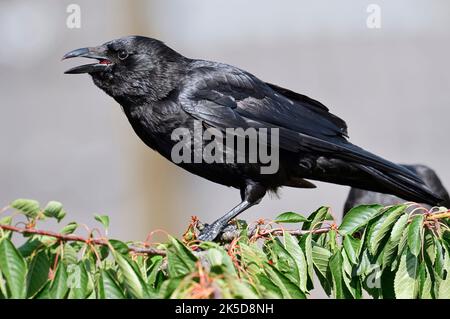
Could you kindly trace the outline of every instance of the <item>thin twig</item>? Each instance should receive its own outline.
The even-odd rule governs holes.
[[[427,217],[427,220],[433,220],[446,218],[450,218],[450,210],[445,212],[440,212],[432,214]]]
[[[15,226],[7,225],[0,225],[1,229],[24,234],[33,234],[46,236],[55,238],[61,241],[69,242],[73,241],[102,246],[108,246],[109,243],[107,239],[99,238],[86,238],[72,234],[66,235],[50,231],[41,230],[33,228],[20,228]],[[164,250],[148,247],[150,248],[145,248],[129,247],[129,251],[135,253],[153,255],[159,255],[163,256],[167,254]]]

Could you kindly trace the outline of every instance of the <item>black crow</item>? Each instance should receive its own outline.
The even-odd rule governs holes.
[[[223,133],[230,128],[278,129],[278,169],[270,174],[261,173],[262,162],[211,162],[181,162],[176,164],[193,173],[214,182],[239,189],[243,201],[222,217],[206,227],[198,237],[202,240],[213,240],[230,221],[243,211],[260,202],[268,190],[274,192],[281,186],[304,188],[316,187],[308,179],[353,186],[358,188],[393,194],[412,201],[436,204],[442,200],[430,190],[417,175],[402,167],[366,151],[347,140],[347,125],[343,120],[330,113],[328,108],[319,102],[306,96],[264,81],[245,71],[227,64],[187,58],[155,39],[139,36],[130,36],[108,42],[97,47],[83,48],[68,52],[62,59],[80,57],[96,59],[96,63],[78,66],[64,72],[70,74],[89,73],[95,84],[119,103],[136,133],[144,143],[172,162],[171,151],[178,141],[173,139],[172,134],[176,128],[184,127],[192,131],[196,121],[201,121],[202,129],[213,128]],[[225,152],[234,151],[228,147]]]
[[[355,188],[351,188],[350,190],[344,206],[344,215],[352,208],[356,206],[375,203],[387,206],[400,204],[405,202],[405,200],[394,195],[381,193]],[[450,198],[448,193],[435,171],[429,167],[424,165],[402,165],[418,175],[433,192],[443,199],[439,204],[446,207],[450,208]],[[425,205],[426,208],[430,209],[430,205]]]

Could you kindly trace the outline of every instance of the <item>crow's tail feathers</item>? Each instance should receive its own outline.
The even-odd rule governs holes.
[[[433,193],[419,177],[411,179],[400,173],[395,170],[383,171],[377,169],[369,166],[358,164],[354,164],[360,169],[371,176],[376,184],[379,184],[376,187],[378,192],[387,193],[392,194],[404,199],[420,203],[424,203],[433,206],[438,205],[444,200],[437,195]],[[404,168],[404,166],[397,165],[400,167]],[[414,174],[416,173],[412,172],[410,173]]]

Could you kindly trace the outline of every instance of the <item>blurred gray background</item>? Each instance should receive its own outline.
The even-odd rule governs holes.
[[[99,44],[124,35],[137,34],[159,38],[186,56],[226,62],[247,70],[264,80],[284,86],[317,99],[348,122],[351,141],[395,162],[428,164],[437,171],[446,185],[450,186],[448,131],[450,72],[449,62],[450,50],[450,2],[445,0],[422,1],[400,0],[394,1],[328,0],[304,1],[228,0],[100,1],[0,0],[0,94],[1,112],[0,135],[0,203],[5,205],[15,198],[33,198],[43,202],[54,199],[63,202],[72,219],[94,226],[93,213],[111,215],[111,235],[115,238],[141,240],[152,230],[162,229],[180,236],[193,214],[205,221],[212,221],[239,202],[239,192],[207,181],[183,171],[146,147],[135,135],[117,103],[94,86],[88,75],[68,76],[62,72],[80,61],[60,61],[62,55],[72,49]],[[242,216],[250,221],[288,211],[308,214],[321,205],[330,205],[335,215],[340,218],[348,187],[319,183],[317,190],[282,189],[280,199],[268,198]],[[66,8],[71,2],[81,6],[81,29],[68,29]],[[371,29],[366,26],[367,8],[373,2],[381,7],[381,29]]]

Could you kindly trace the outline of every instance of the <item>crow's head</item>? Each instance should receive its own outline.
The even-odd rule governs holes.
[[[65,74],[74,74],[87,73],[91,75],[96,85],[114,98],[123,99],[159,99],[168,94],[173,88],[179,76],[188,60],[158,40],[139,36],[130,36],[111,41],[99,46],[76,49],[64,55],[63,59],[78,57],[97,59],[96,63],[81,65],[67,70]]]

